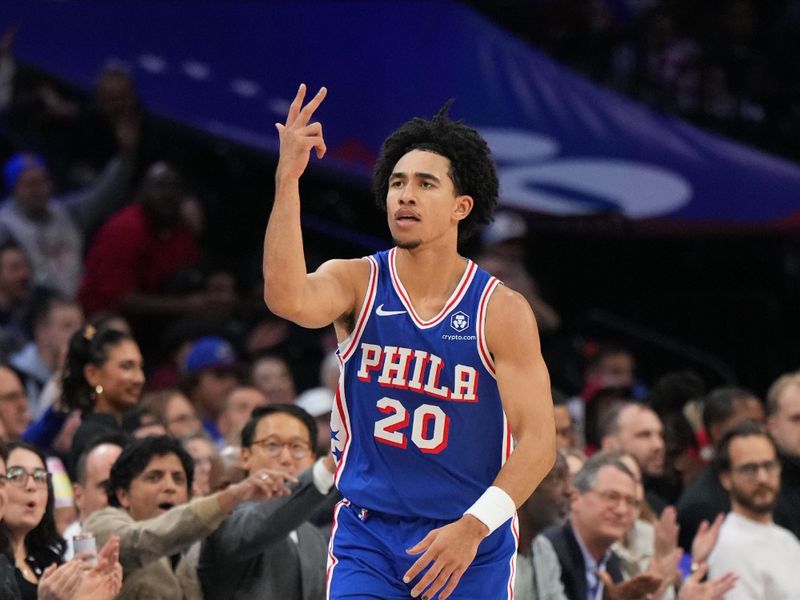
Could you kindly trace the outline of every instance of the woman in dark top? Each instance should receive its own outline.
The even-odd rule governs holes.
[[[137,405],[145,382],[142,357],[137,343],[129,334],[110,328],[96,330],[92,325],[86,325],[71,337],[62,384],[62,403],[70,410],[81,410],[82,422],[75,434],[70,456],[70,467],[72,471],[83,450],[93,438],[109,433],[122,433],[122,416],[125,411]]]
[[[62,564],[66,543],[57,531],[54,516],[54,497],[50,475],[46,469],[44,456],[34,447],[22,442],[14,442],[9,445],[8,460],[6,464],[6,483],[7,503],[2,522],[2,531],[9,545],[10,555],[14,562],[16,581],[23,600],[36,600],[39,580],[45,569],[53,563]]]

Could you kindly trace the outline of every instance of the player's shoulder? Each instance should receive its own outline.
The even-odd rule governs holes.
[[[361,258],[349,259],[331,259],[321,264],[316,272],[328,275],[354,283],[360,280],[365,280],[369,277],[370,269],[370,261],[365,257]]]
[[[517,319],[528,315],[532,315],[532,310],[526,298],[520,293],[507,287],[506,285],[501,284],[496,286],[489,299],[487,319],[498,320]]]
[[[522,294],[503,285],[497,285],[488,301],[486,317],[486,332],[490,342],[496,343],[503,340],[512,342],[522,336],[528,336],[537,331],[535,318],[528,302]]]

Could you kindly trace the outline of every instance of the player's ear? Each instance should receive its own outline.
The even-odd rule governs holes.
[[[461,195],[456,197],[456,201],[454,209],[454,217],[459,221],[465,219],[471,211],[474,205],[474,201],[472,197],[468,195]]]

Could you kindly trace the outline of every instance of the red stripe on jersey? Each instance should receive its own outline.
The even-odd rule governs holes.
[[[366,258],[370,263],[370,276],[368,282],[368,289],[358,317],[352,333],[349,339],[348,345],[343,352],[340,352],[343,362],[349,359],[356,347],[368,319],[376,294],[378,275],[378,266],[376,260],[371,256]]]
[[[494,363],[488,348],[485,337],[485,323],[488,305],[488,301],[496,287],[501,283],[497,278],[491,278],[487,284],[480,299],[476,327],[476,332],[478,340],[478,348],[481,359],[486,369],[495,377]]]

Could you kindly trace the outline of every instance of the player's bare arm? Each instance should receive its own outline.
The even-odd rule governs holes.
[[[503,286],[498,286],[489,302],[486,326],[487,343],[494,360],[499,392],[516,444],[515,448],[494,481],[494,485],[508,494],[517,508],[522,504],[551,469],[555,459],[555,428],[549,378],[541,353],[535,318],[526,300],[519,294]],[[407,551],[412,554],[423,553],[403,578],[408,582],[425,572],[412,590],[412,597],[431,598],[441,589],[440,598],[444,600],[450,596],[462,575],[473,561],[480,543],[490,532],[488,527],[474,516],[466,515],[454,523],[430,532],[420,543]]]
[[[361,260],[335,260],[327,262],[311,275],[307,273],[301,231],[299,181],[308,165],[312,150],[320,160],[326,151],[321,122],[311,120],[328,92],[324,87],[305,104],[306,86],[302,83],[288,111],[285,123],[276,125],[280,140],[280,151],[276,177],[275,199],[265,235],[263,268],[264,278],[264,300],[272,312],[302,326],[315,328],[324,327],[351,314],[361,299],[359,283],[367,280],[369,269],[368,262]]]

